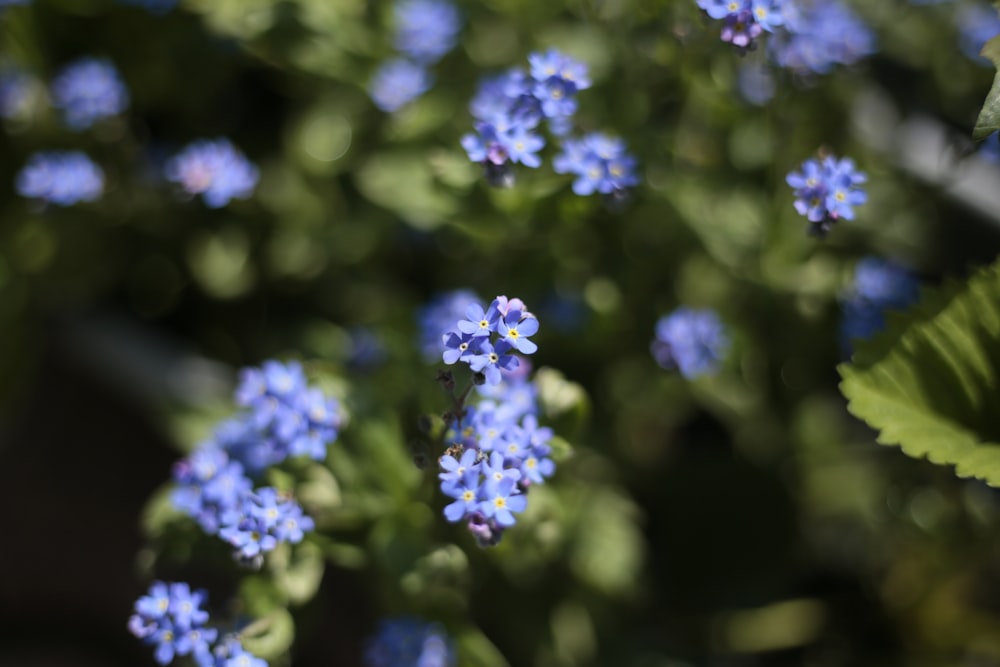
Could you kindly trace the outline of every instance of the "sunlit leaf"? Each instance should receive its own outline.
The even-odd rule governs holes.
[[[952,284],[925,295],[923,300],[903,317],[890,320],[889,331],[870,341],[859,343],[853,362],[838,367],[843,378],[840,389],[849,400],[849,411],[879,431],[878,443],[900,446],[906,454],[940,464],[955,465],[958,476],[979,478],[994,486],[1000,486],[1000,420],[997,416],[996,401],[1000,371],[1000,272],[996,264],[975,274],[965,286]]]

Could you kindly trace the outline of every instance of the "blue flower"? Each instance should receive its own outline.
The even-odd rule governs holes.
[[[166,177],[172,182],[179,184],[187,194],[201,195],[206,205],[213,209],[223,207],[232,199],[245,199],[251,196],[259,179],[259,171],[228,139],[219,138],[212,140],[199,140],[189,145],[167,162],[165,169]]]
[[[454,482],[442,486],[442,490],[445,494],[455,500],[444,508],[444,515],[448,521],[455,523],[460,521],[470,513],[476,510],[481,499],[481,474],[477,465],[466,469],[463,475]]]
[[[522,318],[522,314],[518,311],[513,311],[505,318],[498,321],[497,332],[508,345],[524,354],[531,354],[537,351],[537,345],[527,338],[537,333],[539,327],[537,319],[533,317]]]
[[[104,187],[104,172],[84,154],[76,151],[64,152],[38,152],[32,156],[16,177],[16,189],[21,196],[41,199],[49,203],[65,207],[81,202],[95,201],[102,195]]]
[[[127,109],[130,101],[128,92],[117,71],[110,61],[103,59],[86,58],[76,61],[65,67],[57,76],[51,86],[53,105],[62,110],[64,121],[69,128],[76,130],[87,129],[99,120],[117,115]]]
[[[133,615],[129,619],[128,628],[134,635],[150,645],[155,645],[154,658],[161,666],[170,663],[175,656],[191,655],[201,667],[212,667],[213,662],[209,647],[217,636],[217,630],[205,626],[209,618],[209,614],[200,607],[208,599],[204,590],[192,591],[186,583],[168,583],[158,581],[153,583],[147,594],[135,602]]]
[[[455,655],[448,637],[440,626],[412,617],[400,617],[392,619],[383,619],[380,623],[377,633],[366,642],[364,659],[366,667],[452,667],[456,664]]]
[[[215,649],[216,659],[213,667],[268,667],[267,662],[244,649],[242,645],[235,639],[228,639],[225,643]]]
[[[394,45],[398,51],[419,63],[428,65],[435,63],[454,48],[461,26],[461,20],[458,12],[452,4],[443,0],[402,0],[394,6],[396,28],[394,38]]]
[[[498,483],[490,486],[486,492],[486,498],[479,503],[479,511],[488,519],[494,519],[502,528],[508,528],[517,522],[513,514],[523,512],[527,505],[527,498],[518,491],[515,480],[510,477],[506,477]]]
[[[439,478],[441,481],[441,486],[443,490],[454,486],[464,479],[468,471],[478,469],[477,456],[477,450],[469,448],[462,453],[460,460],[451,455],[446,455],[440,458],[439,465],[444,472],[439,473]]]
[[[394,59],[383,63],[374,74],[369,86],[369,93],[374,103],[380,110],[391,113],[397,111],[430,89],[432,82],[431,76],[424,66],[402,59]]]
[[[749,0],[697,0],[696,4],[707,13],[710,18],[717,19],[725,19],[730,16],[734,16],[740,12],[749,8]]]
[[[919,281],[911,272],[899,265],[876,257],[865,257],[857,263],[851,287],[841,296],[843,315],[841,326],[841,343],[844,350],[849,351],[851,340],[869,338],[885,328],[885,311],[890,310],[902,310],[919,301]]]
[[[961,6],[955,17],[956,24],[959,32],[959,47],[966,56],[976,62],[985,66],[991,66],[990,61],[979,54],[986,42],[1000,33],[1000,17],[996,8],[984,3]]]
[[[623,193],[628,188],[638,184],[639,180],[635,172],[636,160],[626,152],[626,147],[622,140],[597,133],[592,133],[579,140],[567,140],[563,143],[562,152],[553,160],[553,168],[558,173],[570,173],[576,175],[572,188],[577,195],[586,196],[596,192],[607,195]]]
[[[477,373],[483,373],[488,384],[494,385],[499,383],[501,379],[501,370],[511,370],[518,365],[518,358],[510,353],[512,346],[501,339],[495,345],[485,342],[480,345],[479,353],[470,358],[469,365],[472,370]]]
[[[707,309],[697,309],[682,307],[659,319],[655,328],[655,338],[651,345],[651,353],[660,366],[669,370],[677,369],[687,380],[716,373],[729,347],[729,340],[722,323],[714,311]]]
[[[784,24],[784,19],[782,11],[782,4],[785,0],[752,0],[751,5],[752,16],[754,21],[764,30],[770,32]]]
[[[838,0],[817,0],[806,7],[799,7],[793,4],[786,6],[785,25],[786,29],[780,39],[772,39],[769,44],[771,56],[780,66],[802,73],[826,74],[837,65],[850,65],[875,52],[875,38],[871,29],[846,6]]]
[[[799,172],[790,172],[786,177],[786,182],[794,188],[795,200],[793,205],[799,214],[805,216],[811,224],[810,232],[820,236],[825,235],[836,221],[841,219],[854,220],[853,207],[865,203],[868,195],[859,187],[868,179],[865,174],[857,170],[854,162],[848,158],[838,159],[832,156],[826,156],[822,160],[808,159],[801,166]]]

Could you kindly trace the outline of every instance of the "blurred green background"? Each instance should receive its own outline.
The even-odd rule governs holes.
[[[435,88],[394,116],[376,111],[365,90],[373,70],[390,55],[389,3],[358,0],[188,0],[162,17],[107,1],[42,0],[0,14],[0,57],[46,81],[66,62],[84,55],[107,57],[119,68],[133,98],[129,113],[91,133],[69,133],[45,104],[0,131],[0,481],[9,528],[0,538],[0,665],[152,665],[148,651],[124,630],[132,602],[154,576],[179,577],[208,587],[218,605],[237,594],[247,610],[264,605],[273,580],[243,576],[208,539],[141,514],[142,505],[169,479],[169,465],[227,413],[236,369],[273,357],[298,357],[344,402],[350,420],[331,453],[320,525],[329,537],[326,575],[306,579],[303,604],[291,603],[296,644],[276,665],[355,665],[378,617],[410,610],[441,621],[458,637],[463,665],[677,667],[684,665],[1000,665],[1000,503],[994,490],[875,443],[872,431],[849,416],[838,390],[840,296],[859,257],[874,254],[902,261],[930,285],[993,260],[1000,248],[999,168],[975,154],[968,135],[994,71],[961,55],[952,16],[960,3],[920,6],[889,0],[852,5],[877,34],[879,52],[858,65],[811,78],[776,70],[777,93],[764,107],[745,102],[735,85],[740,67],[767,61],[762,50],[741,57],[718,39],[718,27],[688,0],[499,0],[457,3],[466,19],[459,47],[436,66]],[[409,447],[420,412],[438,413],[445,402],[418,350],[415,312],[436,294],[457,288],[522,297],[541,321],[535,365],[550,368],[547,415],[574,451],[499,548],[484,552],[442,518],[432,476],[413,467]],[[579,95],[578,127],[621,135],[637,158],[643,183],[619,211],[573,194],[566,176],[522,169],[512,190],[491,190],[458,144],[473,122],[465,108],[481,76],[524,63],[528,52],[556,47],[587,63],[595,85]],[[196,138],[228,136],[262,171],[255,197],[215,210],[180,200],[156,176],[164,157]],[[808,237],[783,176],[821,148],[853,157],[869,176],[869,202],[823,241]],[[715,308],[732,330],[734,349],[719,376],[692,382],[658,368],[647,351],[656,319],[681,304]],[[106,195],[95,204],[43,211],[14,193],[13,178],[32,152],[50,148],[83,148],[107,173]],[[357,367],[358,328],[373,334],[385,349],[382,363]]]

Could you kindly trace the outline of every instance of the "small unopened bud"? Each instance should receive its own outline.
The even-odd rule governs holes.
[[[455,415],[450,411],[445,411],[447,412],[442,413],[441,417],[447,427],[449,425],[455,420]]]
[[[420,432],[424,434],[428,434],[431,430],[433,425],[430,416],[425,414],[421,414],[417,420],[417,427]]]
[[[455,381],[451,371],[443,371],[439,370],[435,380],[441,384],[445,391],[450,393],[455,391]]]
[[[473,375],[473,381],[476,386],[483,386],[486,382],[486,378],[485,374],[481,372],[478,372]]]

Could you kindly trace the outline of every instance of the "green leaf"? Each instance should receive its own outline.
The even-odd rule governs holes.
[[[1000,486],[1000,423],[994,406],[1000,372],[1000,262],[975,274],[965,285],[952,284],[925,294],[921,302],[901,317],[891,317],[888,331],[870,341],[859,342],[853,362],[839,367],[843,381],[840,388],[849,401],[848,410],[880,432],[877,439],[880,444],[899,445],[907,455],[917,458],[925,457],[933,463],[955,465],[958,476],[980,478],[992,486]]]
[[[497,647],[479,630],[473,627],[468,627],[456,633],[457,653],[461,667],[509,667],[509,664]]]
[[[982,141],[995,131],[1000,130],[1000,34],[987,42],[981,51],[981,55],[989,59],[998,70],[976,122],[973,134],[974,141]]]
[[[269,566],[273,571],[275,584],[291,604],[298,605],[308,601],[315,595],[321,583],[325,567],[323,550],[318,546],[309,542],[303,542],[293,548],[287,544],[280,545],[270,555]]]
[[[283,608],[278,608],[245,628],[240,634],[241,642],[246,650],[269,662],[273,662],[289,649],[294,639],[295,630],[294,621],[288,611]]]

